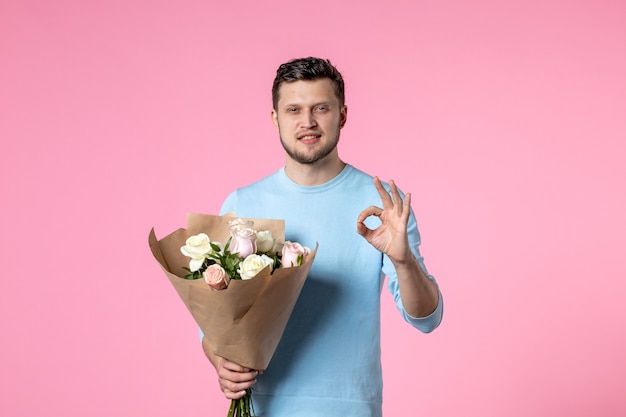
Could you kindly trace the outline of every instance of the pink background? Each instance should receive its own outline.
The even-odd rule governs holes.
[[[446,300],[444,323],[434,334],[422,335],[404,324],[383,293],[384,410],[389,417],[414,407],[413,416],[623,416],[626,367],[625,238],[626,56],[626,7],[623,1],[476,1],[300,2],[275,1],[32,1],[0,1],[0,190],[2,197],[0,228],[0,371],[0,415],[5,416],[225,416],[227,403],[218,389],[214,372],[201,352],[195,325],[150,254],[146,240],[152,226],[160,237],[184,225],[186,212],[216,213],[227,192],[277,169],[284,158],[269,117],[271,84],[277,64],[294,57],[317,55],[330,58],[346,76],[349,119],[339,147],[344,159],[413,193],[427,265],[438,279]]]

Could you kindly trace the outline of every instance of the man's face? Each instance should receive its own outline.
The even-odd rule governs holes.
[[[272,117],[274,125],[278,129],[282,145],[290,158],[302,164],[313,164],[336,152],[336,147],[340,134],[340,129],[344,126],[347,115],[347,106],[341,106],[329,78],[310,81],[302,80],[281,84],[279,91],[279,98],[276,109],[272,110]]]

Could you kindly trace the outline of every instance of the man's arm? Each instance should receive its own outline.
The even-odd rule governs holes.
[[[375,176],[374,183],[383,203],[383,208],[371,206],[361,212],[357,220],[357,231],[371,244],[377,249],[387,255],[392,262],[396,270],[401,299],[405,310],[410,316],[417,318],[425,317],[434,312],[439,302],[439,291],[435,282],[429,278],[420,266],[412,252],[408,240],[407,228],[410,214],[410,206],[411,194],[406,194],[404,202],[394,182],[389,182],[391,194],[387,192],[379,179]],[[380,218],[381,225],[373,230],[368,228],[364,223],[365,219],[372,215]]]

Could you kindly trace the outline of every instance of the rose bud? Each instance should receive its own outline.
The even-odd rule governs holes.
[[[206,282],[212,289],[217,290],[221,290],[227,288],[230,280],[225,270],[218,264],[212,264],[204,271],[203,276]]]

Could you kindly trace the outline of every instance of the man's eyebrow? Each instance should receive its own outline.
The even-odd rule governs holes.
[[[322,101],[316,102],[309,105],[310,104],[296,103],[286,103],[282,106],[285,107],[305,107],[309,106],[313,107],[321,105],[325,105],[327,106],[331,104],[333,102],[329,101],[323,100]]]

